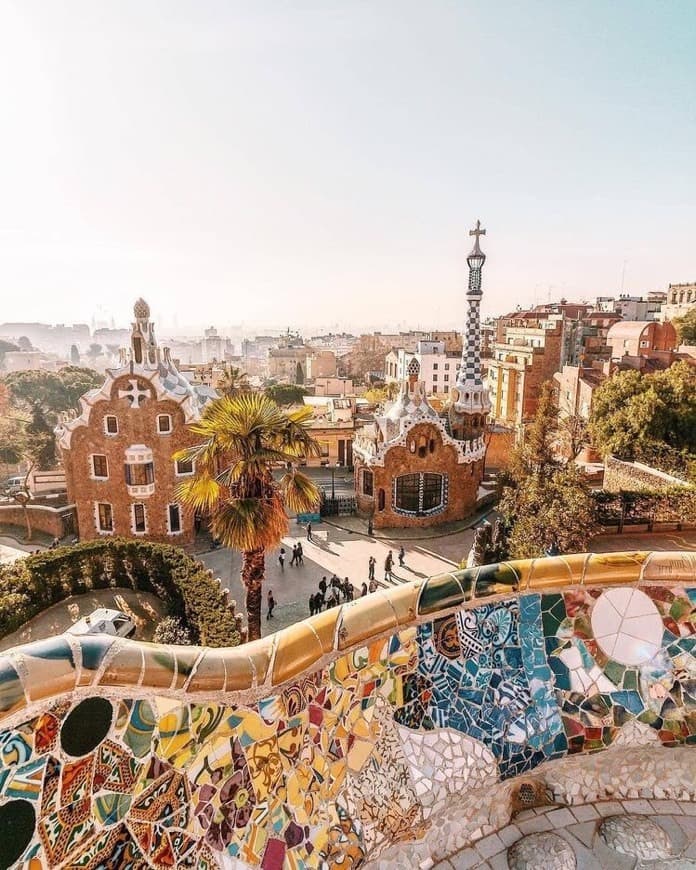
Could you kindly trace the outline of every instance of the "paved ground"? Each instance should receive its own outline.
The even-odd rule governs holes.
[[[152,594],[124,589],[113,590],[97,590],[91,593],[72,597],[49,608],[36,616],[17,631],[0,639],[0,651],[25,643],[54,636],[63,632],[82,617],[91,613],[99,607],[103,607],[121,610],[132,618],[136,625],[135,640],[151,640],[153,629],[166,612],[166,605]]]
[[[341,578],[349,577],[358,592],[363,581],[368,580],[368,558],[373,554],[377,562],[376,578],[379,582],[384,580],[384,561],[390,548],[396,563],[399,546],[403,544],[406,554],[404,568],[394,567],[394,582],[402,582],[451,570],[467,554],[474,532],[467,530],[456,535],[438,539],[436,548],[433,540],[417,541],[392,541],[388,539],[378,539],[323,523],[314,527],[314,542],[307,541],[304,529],[291,520],[291,534],[284,539],[283,545],[288,555],[284,571],[279,568],[277,550],[267,556],[265,590],[272,589],[277,605],[273,619],[263,624],[262,633],[271,633],[309,615],[308,600],[310,595],[317,591],[322,576],[329,578],[334,572]],[[231,597],[237,601],[239,611],[244,613],[244,595],[239,576],[241,557],[236,552],[221,548],[198,556],[222,579],[224,587],[231,589]],[[304,566],[293,567],[289,565],[292,546],[298,540],[302,541],[304,552]]]
[[[45,549],[45,546],[34,542],[27,544],[20,541],[10,536],[0,536],[0,564],[12,562],[19,558],[22,558],[30,553]]]
[[[330,577],[334,572],[341,578],[348,576],[357,591],[367,578],[368,557],[373,554],[377,561],[376,579],[383,582],[384,574],[383,565],[388,550],[392,549],[396,561],[399,547],[403,545],[406,552],[405,568],[394,567],[394,579],[397,583],[450,570],[466,557],[473,539],[473,529],[460,526],[433,538],[431,531],[426,538],[367,537],[364,522],[356,518],[336,518],[343,528],[325,522],[315,526],[315,543],[307,542],[304,529],[291,520],[291,533],[283,542],[287,555],[285,570],[281,571],[277,559],[278,551],[269,554],[267,560],[265,590],[272,589],[277,604],[273,620],[263,622],[262,633],[267,634],[287,626],[309,615],[308,597],[315,592],[322,576]],[[608,552],[625,550],[696,550],[696,531],[631,535],[609,535],[597,537],[590,548],[595,552]],[[222,581],[237,604],[238,612],[244,613],[244,593],[239,576],[241,557],[236,552],[221,548],[198,556]],[[290,567],[289,563],[292,546],[298,540],[302,540],[304,551],[304,567]],[[404,535],[400,529],[396,534]]]

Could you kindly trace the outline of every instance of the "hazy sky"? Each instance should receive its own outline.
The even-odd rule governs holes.
[[[133,0],[0,0],[0,319],[88,320],[99,305],[123,324],[141,293],[164,322],[289,324],[462,326],[469,228],[479,216],[487,230],[483,311],[493,312],[554,297],[585,298],[619,291],[625,264],[625,291],[642,291],[696,278],[696,3],[692,1],[470,2],[349,0],[308,2]]]

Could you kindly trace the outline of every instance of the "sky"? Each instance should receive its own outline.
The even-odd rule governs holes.
[[[164,328],[179,324],[345,328],[463,327],[469,229],[479,217],[486,228],[483,314],[565,297],[574,301],[621,292],[638,293],[696,279],[696,2],[629,0],[446,2],[442,0],[356,0],[304,2],[209,0],[0,0],[0,321],[88,322],[96,312],[126,326],[135,298],[145,296]]]

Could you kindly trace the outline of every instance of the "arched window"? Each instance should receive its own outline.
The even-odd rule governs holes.
[[[378,492],[378,510],[382,512],[385,508],[385,493],[384,489],[380,488]]]

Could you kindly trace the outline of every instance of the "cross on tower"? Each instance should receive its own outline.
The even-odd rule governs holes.
[[[476,240],[478,243],[479,236],[487,234],[485,229],[481,229],[480,224],[480,220],[477,220],[475,228],[469,231],[469,236],[476,236]]]
[[[148,399],[150,396],[150,392],[146,390],[144,391],[139,389],[137,380],[133,379],[129,381],[130,388],[126,390],[119,390],[119,398],[128,398],[131,402],[131,408],[138,409],[140,406],[140,399]]]

